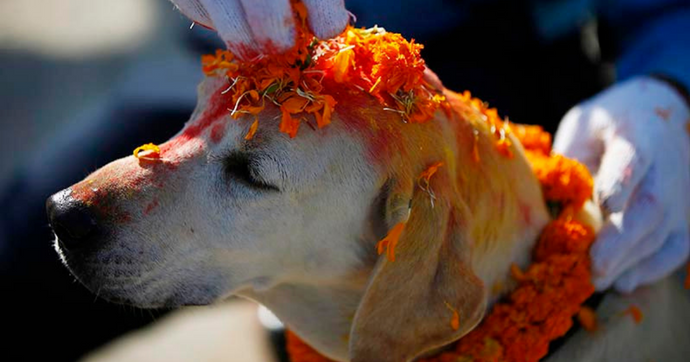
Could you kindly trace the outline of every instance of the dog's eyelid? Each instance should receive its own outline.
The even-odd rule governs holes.
[[[256,161],[262,158],[243,152],[235,151],[223,158],[223,165],[225,174],[234,179],[243,182],[251,187],[264,190],[276,191],[280,191],[279,187],[269,182],[261,176],[261,168]]]

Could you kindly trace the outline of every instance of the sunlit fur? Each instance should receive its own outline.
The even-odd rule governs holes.
[[[294,140],[279,132],[279,110],[270,106],[260,115],[258,132],[250,142],[244,139],[253,118],[230,119],[220,92],[228,86],[223,80],[208,78],[201,84],[198,108],[183,131],[162,146],[159,160],[138,160],[131,156],[110,163],[71,188],[73,197],[91,206],[102,218],[102,226],[110,233],[86,252],[62,251],[66,264],[85,285],[106,299],[142,306],[209,304],[235,294],[261,302],[275,312],[290,328],[324,354],[338,361],[404,361],[459,338],[476,324],[492,301],[510,288],[509,265],[527,266],[532,245],[548,218],[538,184],[522,154],[519,144],[514,142],[515,158],[506,158],[496,150],[494,138],[480,113],[445,90],[452,106],[448,115],[439,109],[434,120],[423,124],[405,124],[397,113],[385,110],[373,97],[343,87],[331,89],[338,101],[331,125],[318,130],[304,122]],[[223,164],[235,152],[248,153],[253,160],[256,177],[280,190],[258,188],[233,178]],[[397,222],[407,222],[392,263],[376,253],[376,244]],[[445,163],[429,181],[435,199],[418,185],[419,174],[436,162]],[[447,304],[460,311],[460,329],[452,329]]]

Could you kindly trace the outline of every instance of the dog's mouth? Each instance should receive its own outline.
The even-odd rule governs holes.
[[[173,308],[184,306],[195,306],[212,304],[224,295],[219,285],[195,281],[194,276],[177,278],[179,274],[170,268],[146,269],[144,261],[132,259],[114,250],[102,250],[92,253],[72,252],[65,249],[57,236],[54,242],[54,247],[63,263],[74,277],[91,292],[97,297],[112,303],[150,309]],[[172,265],[177,269],[178,265]]]

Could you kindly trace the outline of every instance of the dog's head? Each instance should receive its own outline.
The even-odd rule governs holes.
[[[259,130],[251,140],[244,139],[252,119],[230,120],[224,80],[208,77],[200,87],[199,106],[183,131],[161,146],[156,159],[130,156],[110,163],[79,183],[50,197],[46,206],[57,237],[55,245],[64,262],[81,282],[104,299],[147,307],[207,304],[244,291],[256,297],[281,285],[308,285],[326,289],[345,285],[355,304],[331,299],[330,304],[344,303],[336,318],[350,336],[344,340],[340,330],[326,337],[296,322],[289,326],[334,359],[364,361],[404,361],[461,337],[479,321],[491,296],[489,290],[506,276],[511,262],[526,263],[533,240],[547,218],[539,188],[517,144],[513,160],[498,153],[491,130],[482,124],[480,115],[448,94],[453,108],[447,115],[438,110],[436,119],[424,124],[407,124],[368,95],[343,88],[336,91],[339,103],[331,125],[318,130],[305,122],[294,140],[279,131],[279,109],[266,108],[259,116]],[[377,255],[376,243],[401,222],[406,225],[394,250],[396,261]],[[444,164],[427,180],[420,182],[420,175],[432,165]]]

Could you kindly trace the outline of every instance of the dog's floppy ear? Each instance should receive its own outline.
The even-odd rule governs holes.
[[[386,204],[386,221],[391,239],[400,236],[397,244],[392,240],[386,252],[381,253],[357,312],[352,326],[349,345],[350,357],[353,362],[400,362],[409,361],[423,353],[456,340],[471,330],[482,318],[486,303],[485,290],[482,282],[472,271],[470,265],[471,242],[466,225],[470,213],[449,176],[448,170],[440,169],[433,178],[429,188],[423,189],[416,179],[412,179],[392,185]],[[432,200],[435,191],[436,199]]]

